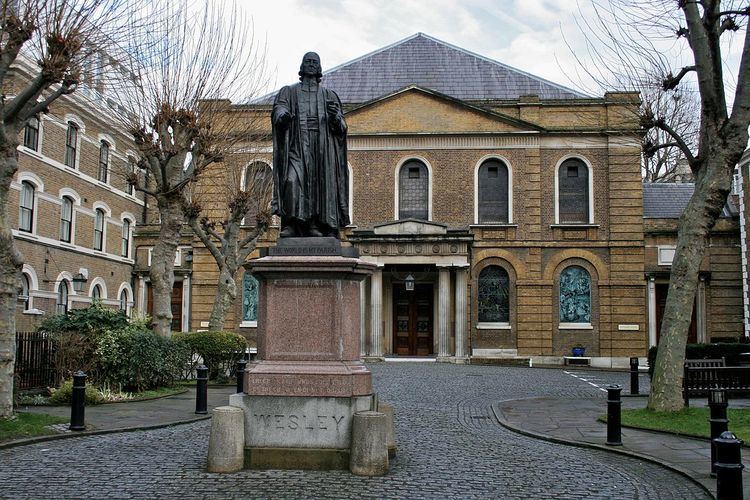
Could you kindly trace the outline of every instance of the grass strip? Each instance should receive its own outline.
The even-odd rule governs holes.
[[[68,422],[70,420],[65,417],[34,413],[17,413],[10,419],[0,419],[0,442],[29,437],[53,434],[57,434],[57,432],[47,427],[50,425]]]
[[[668,432],[682,435],[710,438],[709,414],[709,408],[705,407],[696,408],[692,407],[683,409],[677,412],[658,412],[647,409],[623,409],[621,414],[622,426]],[[746,442],[750,439],[750,409],[730,409],[728,410],[729,428],[739,438]],[[602,415],[599,420],[606,422],[606,415]]]

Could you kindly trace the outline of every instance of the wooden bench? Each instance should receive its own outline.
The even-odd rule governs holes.
[[[736,394],[750,392],[750,366],[726,366],[725,359],[720,359],[694,360],[686,360],[684,368],[683,391],[685,406],[689,406],[689,400],[690,396],[707,394],[711,389],[719,389],[729,391]]]

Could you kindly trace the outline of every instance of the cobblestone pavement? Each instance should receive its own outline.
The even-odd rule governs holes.
[[[656,465],[607,452],[559,445],[522,436],[498,426],[489,405],[502,400],[527,397],[596,398],[605,403],[604,392],[559,370],[437,364],[390,363],[371,365],[380,399],[395,404],[398,453],[387,476],[379,478],[360,478],[346,472],[284,471],[247,471],[226,475],[204,473],[209,423],[204,421],[175,427],[147,431],[83,437],[0,450],[0,498],[125,498],[134,497],[185,498],[311,497],[316,498],[618,498],[708,498],[704,491],[683,477]],[[628,374],[608,373],[606,378],[626,385]]]

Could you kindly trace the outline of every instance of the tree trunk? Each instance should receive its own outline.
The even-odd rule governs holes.
[[[724,207],[731,183],[731,169],[720,161],[728,155],[709,155],[697,177],[695,191],[679,221],[677,247],[671,271],[669,290],[661,328],[661,334],[651,387],[648,408],[657,411],[678,411],[683,408],[682,385],[686,343],[695,298],[700,266],[707,245],[709,232],[714,225]]]
[[[180,232],[183,222],[182,204],[179,197],[158,197],[157,202],[161,219],[161,223],[159,239],[153,248],[151,260],[150,278],[153,291],[152,323],[154,331],[158,334],[167,337],[171,336],[171,324],[173,316],[171,310],[172,294],[174,282],[174,262],[178,245],[180,240]]]
[[[215,301],[212,310],[209,321],[209,331],[223,331],[227,315],[237,296],[237,287],[234,277],[236,273],[236,269],[232,270],[229,266],[221,266]]]
[[[13,410],[14,364],[16,351],[15,332],[15,317],[21,267],[24,259],[15,247],[11,227],[8,220],[8,197],[11,180],[17,168],[17,151],[12,145],[7,147],[0,154],[0,418],[11,417]]]

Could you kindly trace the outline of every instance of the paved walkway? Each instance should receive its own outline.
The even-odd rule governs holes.
[[[217,406],[227,405],[228,401],[228,396],[236,391],[234,387],[222,386],[208,387],[208,415],[196,415],[195,411],[196,389],[191,388],[185,393],[158,399],[144,401],[116,403],[91,406],[86,406],[85,413],[86,432],[98,432],[140,429],[184,423],[210,418],[211,410]],[[49,414],[66,417],[70,417],[70,407],[66,406],[47,407],[42,406],[19,407],[20,411]],[[62,425],[57,428],[65,429],[68,425]]]
[[[380,399],[396,405],[397,454],[387,476],[375,478],[356,477],[345,471],[269,471],[247,470],[224,476],[205,472],[209,422],[205,421],[146,431],[83,436],[0,450],[0,498],[144,498],[481,498],[558,499],[599,498],[710,499],[706,491],[684,476],[648,461],[596,449],[567,446],[518,434],[500,425],[495,417],[497,403],[533,397],[549,400],[591,401],[603,409],[606,400],[600,386],[613,382],[627,384],[627,374],[612,372],[585,374],[581,371],[426,363],[384,363],[369,365]],[[193,402],[187,398],[169,401],[175,397],[140,403],[156,413],[158,408],[172,408],[168,414],[186,417],[194,411]],[[120,413],[130,404],[91,407],[90,424],[102,426],[108,420],[93,411],[112,411],[111,422],[122,424]],[[182,410],[173,410],[182,403]]]
[[[664,433],[627,428],[622,428],[623,446],[617,447],[606,446],[606,424],[597,420],[599,416],[606,413],[606,401],[600,398],[592,399],[533,398],[500,402],[493,405],[493,411],[502,425],[529,435],[553,439],[559,442],[593,445],[602,449],[607,449],[649,457],[659,463],[667,464],[700,482],[711,492],[716,492],[716,480],[710,477],[710,453],[709,440],[678,436]],[[646,404],[646,398],[623,398],[623,408],[643,408]],[[745,497],[750,499],[750,472],[745,468],[743,479]],[[747,399],[730,402],[733,407],[749,405]],[[692,406],[706,405],[701,400],[691,400]]]

